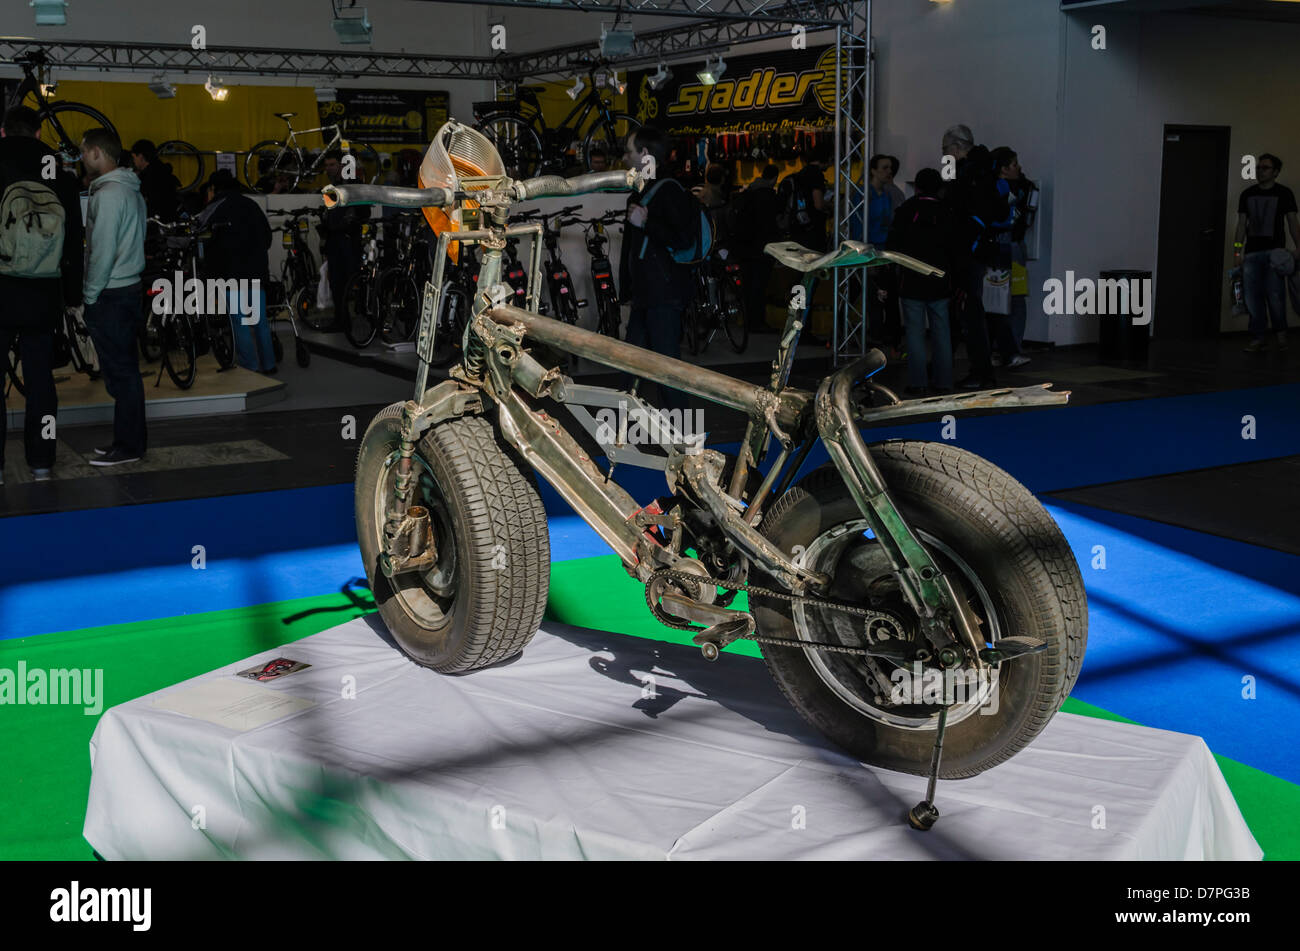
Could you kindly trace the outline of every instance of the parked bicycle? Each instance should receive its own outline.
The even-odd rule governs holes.
[[[542,236],[546,257],[543,264],[548,292],[548,300],[541,303],[538,311],[571,324],[578,323],[579,310],[587,306],[587,301],[577,297],[571,275],[561,259],[559,241],[562,228],[577,223],[580,219],[569,217],[583,208],[580,204],[545,213],[538,211],[512,216],[512,220],[524,221],[536,219],[542,226]]]
[[[418,321],[423,300],[423,290],[433,271],[432,255],[434,251],[431,233],[420,213],[410,213],[384,219],[389,245],[395,252],[396,263],[389,264],[380,271],[377,290],[379,319],[378,334],[384,342],[393,344],[409,340],[413,337]]]
[[[86,131],[99,126],[116,132],[111,121],[99,111],[85,104],[69,101],[51,101],[48,96],[57,84],[49,82],[49,59],[44,50],[37,49],[16,56],[13,62],[23,70],[23,76],[6,103],[6,111],[24,103],[29,95],[35,99],[34,108],[41,121],[41,141],[60,153],[66,167],[80,160],[79,145]]]
[[[690,352],[695,355],[702,354],[721,330],[736,353],[743,353],[748,343],[748,331],[743,302],[741,268],[738,260],[734,260],[725,248],[718,248],[695,269],[696,294],[683,313],[683,334]]]
[[[608,238],[606,226],[623,220],[623,212],[612,210],[599,217],[578,220],[584,227],[585,241],[588,252],[591,256],[590,272],[593,283],[597,333],[620,339],[621,311],[613,276],[613,268],[607,253]]]
[[[67,307],[56,323],[54,331],[54,370],[70,364],[74,372],[85,372],[92,380],[100,378],[97,354],[82,316],[82,308]],[[16,391],[21,395],[26,395],[20,356],[21,332],[14,336],[9,350],[0,354],[0,383],[6,395]]]
[[[292,317],[297,340],[297,323],[305,323],[311,330],[326,331],[333,318],[326,318],[316,307],[317,289],[320,277],[317,262],[309,243],[311,219],[323,213],[320,207],[301,207],[296,209],[270,211],[271,216],[284,216],[286,220],[279,228],[283,250],[279,283],[278,305],[287,308]],[[277,351],[277,360],[281,359],[281,351]]]
[[[284,191],[290,191],[301,185],[315,188],[316,178],[324,174],[325,154],[337,148],[356,163],[350,177],[345,166],[344,177],[359,183],[374,181],[381,169],[377,152],[370,146],[345,138],[340,124],[329,124],[313,129],[294,130],[291,120],[297,113],[273,113],[286,123],[287,133],[285,140],[266,140],[258,143],[249,150],[244,163],[244,177],[249,186],[258,192],[267,193],[274,191],[278,180]],[[325,141],[324,149],[310,151],[299,144],[298,137],[319,133]]]
[[[604,151],[607,169],[622,167],[626,137],[641,126],[633,116],[614,111],[605,91],[607,80],[614,70],[608,60],[581,58],[569,61],[571,66],[587,70],[583,95],[557,127],[549,126],[536,95],[547,87],[539,85],[518,86],[515,99],[474,102],[473,107],[477,128],[493,143],[510,175],[522,178],[545,173],[565,174],[575,166],[582,170],[591,170],[593,152]]]
[[[346,337],[356,348],[363,349],[374,340],[380,327],[381,320],[378,294],[381,265],[378,220],[362,223],[362,262],[360,268],[350,279],[346,287],[343,301],[335,303],[340,315],[340,323]]]
[[[211,353],[222,371],[234,366],[235,353],[232,315],[224,312],[228,302],[208,300],[200,281],[199,244],[213,233],[201,229],[195,219],[185,218],[175,223],[149,217],[148,222],[156,226],[164,239],[160,254],[146,265],[143,301],[145,313],[140,332],[140,346],[148,360],[152,354],[160,354],[162,363],[154,386],[160,385],[164,370],[178,388],[189,389],[195,382],[198,357]],[[190,299],[183,282],[196,281],[200,288],[197,312],[191,313],[189,306],[183,306],[178,313],[173,305],[177,299],[186,304]],[[156,287],[160,277],[168,282],[162,287]]]
[[[903,401],[874,379],[886,360],[876,349],[826,377],[814,392],[788,385],[798,340],[807,321],[817,281],[842,270],[895,263],[935,277],[943,272],[913,258],[850,240],[824,254],[788,241],[766,245],[766,252],[803,276],[801,293],[793,293],[769,381],[761,387],[515,307],[501,277],[503,238],[531,226],[507,226],[510,203],[645,186],[637,171],[513,181],[481,135],[453,120],[439,130],[430,149],[431,187],[329,186],[326,202],[452,208],[473,200],[485,211],[477,228],[454,239],[485,248],[462,360],[445,381],[428,388],[431,307],[425,309],[413,397],[381,410],[368,426],[358,452],[354,497],[360,552],[379,614],[396,644],[417,663],[445,673],[475,670],[509,659],[527,647],[543,620],[550,567],[547,517],[530,468],[546,480],[616,553],[626,574],[644,586],[647,606],[659,622],[687,633],[709,661],[742,638],[758,642],[769,671],[797,712],[855,758],[882,768],[928,776],[927,796],[907,814],[913,828],[928,829],[937,821],[936,781],[975,776],[1007,760],[1033,741],[1059,709],[1078,677],[1087,642],[1086,593],[1070,545],[1044,506],[1012,476],[971,452],[941,441],[891,440],[868,445],[862,429],[925,415],[1063,405],[1069,396],[1043,385]],[[540,343],[746,414],[747,428],[734,456],[710,449],[637,394],[577,382],[531,356]],[[669,495],[640,501],[611,478],[618,464],[663,472]],[[616,406],[646,433],[636,443],[610,433],[594,414]],[[604,445],[608,469],[590,457],[566,425],[580,426]],[[821,444],[831,461],[800,477],[809,453]],[[452,231],[440,231],[436,289]]]

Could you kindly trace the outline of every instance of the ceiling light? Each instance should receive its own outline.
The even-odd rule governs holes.
[[[36,25],[66,25],[66,0],[32,0],[29,4],[35,11],[35,19]]]
[[[58,83],[55,81],[48,81],[50,82],[41,83],[40,88],[42,96],[46,98],[52,97],[56,92]]]
[[[174,98],[176,95],[176,88],[165,81],[163,74],[158,74],[147,84],[150,91],[154,93],[160,99]]]
[[[324,103],[337,101],[337,89],[332,87],[315,87],[315,94],[317,103]]]
[[[210,73],[204,85],[204,86],[214,101],[221,102],[225,101],[229,94],[229,88],[225,86],[221,78],[215,78]]]
[[[362,8],[357,12],[354,7],[346,10],[338,10],[336,16],[332,22],[332,26],[341,44],[368,44],[372,42],[373,30],[368,18],[366,8]]]
[[[648,81],[651,89],[656,91],[662,87],[666,82],[672,78],[672,74],[669,70],[664,62],[660,62],[655,73],[648,78]]]
[[[631,53],[635,42],[635,34],[628,24],[620,24],[617,20],[613,26],[601,25],[600,49],[602,57],[611,58]]]
[[[575,78],[574,86],[567,90],[567,94],[571,99],[576,101],[578,97],[582,94],[585,87],[585,82],[581,76]]]
[[[697,78],[700,83],[707,85],[712,85],[717,83],[726,70],[726,66],[721,55],[719,53],[715,61],[707,57],[704,68],[697,73]]]

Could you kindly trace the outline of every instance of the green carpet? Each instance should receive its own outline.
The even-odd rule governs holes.
[[[31,668],[103,668],[105,709],[274,647],[295,641],[369,612],[369,602],[335,594],[239,609],[73,631],[0,642],[0,667],[14,668],[21,659]],[[81,835],[90,779],[88,745],[97,720],[77,706],[6,706],[2,709],[4,735],[0,758],[0,859],[72,860],[90,858],[90,848]],[[648,614],[641,585],[625,576],[613,555],[554,564],[547,617],[561,623],[690,645],[690,633],[663,628]],[[1248,824],[1268,859],[1300,859],[1300,831],[1289,818],[1300,811],[1300,787],[1224,757],[1216,757]],[[1069,699],[1064,711],[1126,722],[1124,717]],[[741,642],[727,651],[757,657],[756,644]]]

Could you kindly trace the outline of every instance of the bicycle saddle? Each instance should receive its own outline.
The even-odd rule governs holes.
[[[872,245],[846,239],[837,249],[820,254],[795,242],[774,242],[765,246],[764,251],[781,263],[797,271],[806,272],[832,268],[857,266],[893,262],[926,275],[943,276],[943,271],[912,257],[896,252],[875,249]]]
[[[287,120],[291,118],[296,117],[297,113],[295,112],[290,112],[286,113],[273,113],[277,117]]]

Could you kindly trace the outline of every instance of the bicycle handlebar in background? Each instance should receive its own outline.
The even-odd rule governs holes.
[[[502,191],[515,202],[539,198],[573,196],[602,191],[640,191],[646,182],[643,176],[635,170],[616,170],[606,172],[585,174],[566,179],[560,176],[543,176],[522,181],[508,181]],[[403,208],[444,207],[454,203],[456,195],[441,188],[418,189],[395,186],[361,185],[328,185],[322,191],[326,208],[372,204]],[[482,197],[484,193],[478,192],[469,197]]]

